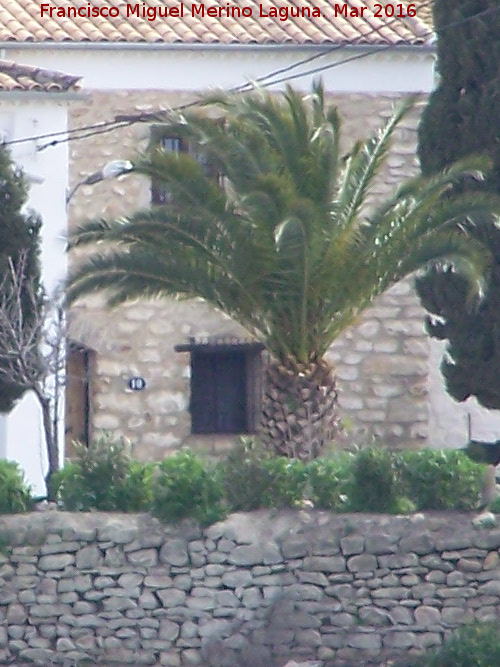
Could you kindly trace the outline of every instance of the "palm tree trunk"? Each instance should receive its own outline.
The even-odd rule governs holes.
[[[263,415],[260,435],[264,443],[279,455],[306,460],[312,460],[320,454],[325,444],[332,441],[339,431],[339,422],[337,408],[337,390],[332,368],[324,359],[295,370],[276,363],[270,363],[267,369],[263,402]]]

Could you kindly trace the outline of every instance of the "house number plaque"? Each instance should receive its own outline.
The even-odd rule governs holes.
[[[131,377],[128,381],[128,386],[131,390],[135,391],[139,391],[143,390],[146,386],[146,381],[144,378],[137,376],[133,376],[135,377]]]

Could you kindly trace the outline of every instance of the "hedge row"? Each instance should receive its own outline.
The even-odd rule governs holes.
[[[104,435],[89,447],[78,445],[76,458],[68,463],[52,478],[52,491],[63,509],[74,511],[100,510],[129,512],[150,511],[163,521],[174,521],[190,516],[205,524],[221,519],[229,512],[271,508],[314,506],[339,512],[365,512],[408,513],[420,510],[474,510],[478,506],[485,466],[471,461],[463,452],[456,450],[428,450],[395,452],[383,447],[361,449],[353,453],[343,452],[307,463],[270,455],[253,439],[245,439],[221,462],[212,464],[184,449],[156,464],[139,462],[130,456],[128,445],[121,439]],[[30,510],[30,497],[16,464],[0,461],[0,513]]]

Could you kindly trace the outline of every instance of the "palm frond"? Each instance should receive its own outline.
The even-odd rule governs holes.
[[[478,288],[483,275],[489,270],[488,257],[481,242],[492,215],[500,213],[500,198],[480,194],[456,195],[451,188],[466,177],[480,177],[489,164],[481,158],[469,158],[431,179],[416,178],[402,185],[389,199],[369,213],[373,187],[385,161],[396,126],[412,106],[412,99],[404,102],[374,136],[354,144],[346,160],[340,156],[341,126],[338,110],[328,107],[323,86],[316,83],[308,97],[289,88],[282,97],[258,89],[246,95],[216,93],[205,99],[206,115],[191,110],[177,115],[157,132],[163,136],[178,136],[189,141],[194,151],[208,158],[225,180],[222,187],[209,178],[193,155],[164,153],[152,145],[135,164],[134,171],[152,179],[169,193],[166,203],[133,213],[122,220],[93,220],[79,226],[69,239],[70,247],[94,251],[71,273],[67,296],[71,302],[92,291],[105,291],[112,305],[143,297],[201,297],[236,320],[266,344],[271,353],[295,367],[319,360],[331,343],[381,291],[427,262],[448,261],[468,275],[471,285]]]

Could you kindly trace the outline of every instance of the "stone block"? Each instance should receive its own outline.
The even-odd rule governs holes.
[[[408,649],[413,647],[418,646],[417,636],[415,633],[403,631],[396,631],[387,633],[384,637],[383,642],[384,646],[391,648],[404,649]]]
[[[418,555],[423,555],[431,553],[434,549],[435,545],[433,540],[429,533],[424,532],[419,534],[413,534],[402,538],[399,543],[399,551],[403,553],[413,552]]]
[[[187,542],[182,539],[168,539],[160,550],[160,562],[176,566],[186,566],[189,562],[189,556],[187,548]]]
[[[124,611],[133,608],[137,606],[136,602],[127,597],[118,597],[115,596],[103,599],[102,604],[104,611]]]
[[[324,595],[324,592],[322,588],[311,584],[302,584],[298,583],[285,587],[286,594],[290,596],[291,599],[301,600],[312,600],[317,601],[322,599]]]
[[[102,554],[100,549],[95,545],[90,545],[83,548],[76,553],[76,566],[79,570],[94,569],[102,559]]]
[[[356,616],[352,614],[348,613],[337,613],[332,615],[331,620],[332,626],[336,627],[345,628],[349,628],[355,626],[357,622]]]
[[[383,588],[377,589],[372,592],[372,597],[378,599],[383,599],[404,600],[410,598],[410,592],[407,588],[401,587],[396,587],[392,588]]]
[[[434,626],[438,626],[441,622],[441,614],[438,608],[422,605],[414,610],[415,620],[417,624],[425,627]]]
[[[244,545],[238,546],[228,555],[228,562],[229,562],[238,566],[250,566],[264,563],[264,548],[260,545]]]
[[[396,546],[397,536],[385,533],[374,533],[366,535],[365,540],[365,548],[367,553],[377,555],[394,553],[398,547]]]
[[[302,538],[288,538],[282,542],[281,547],[281,551],[284,557],[290,559],[300,558],[308,555],[310,547],[309,543],[306,539]]]
[[[200,653],[197,649],[190,648],[183,651],[181,655],[182,665],[190,666],[203,665],[203,660]]]
[[[382,638],[380,634],[375,632],[371,633],[359,633],[353,632],[348,635],[347,640],[347,646],[358,649],[363,649],[380,650],[382,643]]]
[[[222,577],[222,582],[225,587],[234,589],[248,586],[252,584],[253,578],[249,570],[233,570],[225,573]]]
[[[490,595],[500,597],[500,580],[491,580],[479,586],[478,590],[479,594],[484,595]]]
[[[164,608],[176,607],[184,604],[186,599],[186,592],[178,590],[171,588],[166,589],[160,589],[156,590],[156,595],[160,600]]]
[[[215,601],[213,597],[188,597],[185,603],[188,608],[195,610],[201,610],[206,611],[211,610],[215,608]]]
[[[488,553],[484,560],[483,564],[483,568],[485,571],[494,570],[500,567],[500,557],[497,551],[493,551]]]
[[[42,556],[39,559],[38,564],[38,568],[43,571],[53,571],[62,570],[66,567],[75,563],[75,556],[72,554],[62,553],[64,554],[54,554]]]
[[[363,536],[356,535],[352,535],[341,538],[340,543],[342,554],[345,556],[357,555],[362,553],[365,547],[365,540]]]
[[[482,531],[475,535],[475,545],[480,548],[491,549],[500,549],[500,529],[493,529],[486,531]]]
[[[25,648],[20,651],[19,654],[20,659],[23,660],[40,665],[48,665],[51,661],[54,656],[54,651],[50,649],[44,648]]]
[[[374,555],[367,553],[353,556],[347,560],[347,567],[350,572],[363,572],[374,571],[378,568],[377,559]]]
[[[359,619],[362,624],[376,626],[387,626],[392,624],[392,620],[388,612],[375,607],[367,606],[360,608],[358,613]]]
[[[132,565],[136,567],[143,567],[147,568],[156,566],[158,563],[158,553],[157,549],[152,548],[148,549],[143,549],[133,552],[128,553],[126,557],[127,561]]]
[[[313,584],[316,586],[326,587],[329,583],[327,578],[324,573],[318,572],[308,572],[299,570],[297,573],[298,578],[300,583],[305,584]],[[270,575],[277,578],[275,582],[269,582],[270,585],[278,585],[283,582],[283,575]],[[260,583],[258,578],[255,583]],[[268,584],[267,580],[265,583]]]
[[[180,627],[178,624],[171,621],[167,619],[161,619],[158,634],[159,638],[168,642],[174,642],[180,634]]]
[[[379,556],[379,563],[382,568],[395,569],[410,568],[418,566],[418,557],[413,553],[404,553],[406,554],[401,554],[383,555]]]
[[[8,606],[6,616],[7,624],[19,625],[24,624],[27,618],[27,614],[25,609],[23,605],[13,603]]]
[[[443,626],[453,627],[457,627],[466,623],[470,623],[474,618],[474,613],[468,610],[465,610],[461,607],[448,607],[442,609],[441,617]]]
[[[304,558],[304,569],[306,570],[330,573],[336,573],[345,572],[346,568],[346,563],[344,558],[340,556],[312,556]]]

